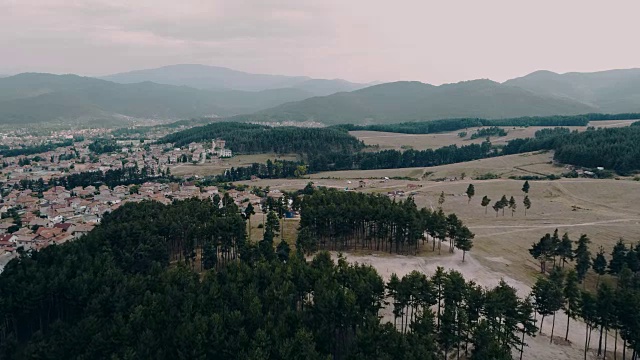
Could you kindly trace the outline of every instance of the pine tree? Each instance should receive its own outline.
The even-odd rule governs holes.
[[[599,285],[601,276],[605,274],[606,272],[607,265],[607,261],[604,255],[605,254],[604,247],[600,246],[595,258],[593,258],[592,263],[592,267],[594,271],[598,276],[597,279],[596,288],[599,288]]]
[[[438,202],[439,208],[443,208],[442,207],[445,202],[445,196],[444,191],[442,191],[439,197]]]
[[[512,195],[509,201],[509,209],[510,207],[512,214],[512,218],[517,208],[517,204],[513,196]]]
[[[530,189],[530,186],[528,181],[525,181],[524,185],[523,183],[522,191],[526,194],[528,194]]]
[[[520,345],[520,359],[522,359],[524,350],[524,346],[526,346],[525,340],[525,336],[529,336],[534,337],[538,329],[535,323],[536,323],[534,309],[532,300],[530,295],[523,300],[519,302],[518,310],[519,320],[521,327],[522,337]]]
[[[564,268],[567,260],[573,260],[573,251],[572,246],[573,242],[569,239],[568,233],[565,232],[559,245],[557,249],[557,254],[560,258],[562,263],[562,268]]]
[[[276,249],[276,253],[279,259],[283,262],[284,262],[289,258],[290,248],[288,244],[282,239],[278,245]]]
[[[501,209],[503,213],[502,214],[504,217],[505,208],[509,205],[509,201],[506,197],[506,195],[503,195],[500,201],[500,209]]]
[[[598,349],[598,356],[602,355],[602,344],[603,334],[605,340],[604,347],[604,351],[606,354],[607,342],[607,334],[611,324],[615,315],[615,296],[614,292],[608,284],[602,283],[598,288],[596,304],[598,325],[600,326],[600,333]]]
[[[500,201],[496,201],[492,207],[495,212],[496,212],[496,217],[498,217],[499,211],[501,209],[501,205],[502,205]]]
[[[554,311],[553,314],[551,338],[551,344],[553,341],[556,315],[557,311],[561,309],[565,301],[564,292],[563,294],[564,286],[565,276],[562,270],[558,267],[555,267],[549,275],[549,280],[553,288],[551,301],[553,306]]]
[[[488,209],[487,208],[491,201],[492,200],[485,195],[482,199],[481,204],[485,209],[485,214],[486,214]]]
[[[525,217],[527,213],[527,212],[531,207],[531,202],[528,196],[525,196],[524,201],[523,199],[523,203],[525,210]]]
[[[591,331],[595,325],[597,317],[597,309],[596,298],[590,293],[582,290],[580,297],[579,309],[580,311],[580,316],[586,324],[585,338],[584,353],[585,360],[586,358],[588,349],[591,337]]]
[[[456,234],[455,241],[455,247],[463,251],[463,263],[465,260],[466,251],[470,251],[473,246],[473,239],[475,236],[466,226],[462,226]]]
[[[614,274],[618,274],[622,269],[622,268],[626,263],[626,257],[628,249],[621,238],[616,244],[613,249],[611,255],[611,259],[609,263],[609,273]]]
[[[468,189],[467,187],[466,193],[468,197],[468,203],[470,203],[475,194],[475,189],[473,184],[469,184]]]
[[[558,229],[555,229],[555,230],[551,238],[551,247],[552,251],[551,255],[553,259],[554,267],[556,266],[556,258],[559,254],[559,248],[561,241],[559,236]]]
[[[579,281],[575,270],[569,270],[566,275],[565,280],[563,292],[564,294],[564,311],[567,316],[567,324],[565,337],[565,341],[569,340],[568,339],[570,320],[571,318],[576,319],[579,312],[580,291],[578,287]]]
[[[250,201],[245,209],[244,214],[245,219],[247,219],[249,228],[249,238],[251,241],[251,230],[252,232],[251,223],[251,219],[252,215],[255,215],[255,210]]]
[[[529,250],[529,252],[534,258],[540,262],[540,272],[545,274],[546,270],[546,264],[553,252],[552,242],[550,234],[546,234],[536,243],[532,244],[532,246]]]
[[[579,281],[583,282],[589,269],[591,266],[591,254],[588,248],[590,240],[587,236],[583,234],[577,242],[577,246],[575,250],[574,249],[575,268]]]

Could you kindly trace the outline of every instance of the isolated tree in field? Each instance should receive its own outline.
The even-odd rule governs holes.
[[[598,252],[592,262],[592,267],[595,273],[598,275],[597,278],[596,288],[598,288],[600,283],[600,277],[606,273],[607,261],[604,254],[605,254],[604,248],[601,245]]]
[[[582,282],[591,266],[591,254],[588,247],[591,240],[583,233],[577,242],[577,246],[575,250],[574,249],[575,268],[579,281]]]
[[[517,204],[513,196],[511,196],[509,201],[509,205],[508,205],[512,213],[512,218],[514,214],[515,213],[517,208]]]
[[[466,192],[468,199],[468,203],[470,203],[475,194],[475,189],[473,184],[469,184],[468,188],[467,188]]]
[[[462,226],[456,233],[455,242],[455,247],[463,251],[463,263],[465,260],[466,251],[470,251],[473,246],[473,239],[475,236],[466,226]]]
[[[565,341],[569,340],[568,339],[569,329],[570,323],[570,319],[576,319],[579,313],[579,309],[580,291],[578,287],[579,282],[575,270],[569,270],[566,274],[563,291],[564,295],[564,304],[563,308],[565,313],[567,316],[567,324],[566,328]]]
[[[557,311],[561,309],[565,301],[564,292],[563,293],[565,277],[563,271],[558,267],[554,267],[554,268],[549,275],[549,281],[552,285],[553,291],[551,292],[552,296],[552,303],[554,311],[553,314],[551,337],[551,344],[553,341],[556,315]]]
[[[529,252],[534,258],[540,262],[540,272],[545,274],[546,270],[546,263],[549,259],[553,252],[552,242],[551,239],[551,235],[547,233],[536,243],[532,244],[531,249],[530,247]]]
[[[528,194],[530,189],[530,186],[528,181],[525,181],[524,185],[523,183],[522,191],[526,194]]]
[[[445,196],[444,191],[442,191],[439,197],[438,202],[439,207],[442,208],[443,205],[445,201]]]
[[[562,265],[563,270],[567,261],[573,259],[572,239],[571,241],[567,233],[565,232],[557,248],[556,253],[560,258]]]
[[[531,202],[528,196],[528,195],[524,197],[523,203],[525,211],[525,217],[527,213],[527,212],[531,207]]]
[[[611,259],[609,263],[609,273],[616,275],[621,271],[623,267],[626,263],[626,258],[628,250],[622,239],[620,239],[613,248],[611,255]]]
[[[485,195],[482,199],[481,204],[485,209],[485,214],[486,214],[488,209],[487,208],[491,201],[492,200]]]
[[[503,195],[500,201],[500,209],[502,210],[502,214],[504,217],[505,209],[509,204],[509,201],[506,196],[507,195]]]

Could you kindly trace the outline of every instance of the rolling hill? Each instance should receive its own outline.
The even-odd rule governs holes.
[[[252,92],[229,90],[201,90],[183,86],[176,86],[145,82],[129,84],[120,84],[98,79],[73,75],[59,75],[32,73],[26,73],[0,79],[0,124],[19,124],[79,120],[88,121],[121,119],[129,117],[163,119],[173,119],[206,116],[229,116],[237,114],[253,112],[290,101],[299,100],[313,96],[309,93],[298,89],[280,89]]]
[[[327,95],[339,92],[356,90],[368,86],[364,84],[358,84],[339,79],[332,80],[314,79],[303,76],[292,76],[253,74],[220,67],[192,64],[180,64],[151,69],[140,70],[110,75],[102,78],[102,79],[125,84],[149,81],[162,84],[191,87],[205,90],[218,89],[226,89],[246,91],[260,91],[287,88],[297,89],[315,96]]]
[[[598,108],[600,112],[635,112],[640,111],[640,69],[625,69],[586,73],[575,72],[560,74],[548,71],[538,71],[519,78],[506,81],[504,85],[515,86],[540,94],[556,96],[578,101]]]
[[[575,100],[540,94],[513,86],[504,85],[488,80],[474,80],[465,82],[435,86],[418,82],[399,82],[383,84],[347,93],[339,93],[328,96],[311,98],[281,105],[249,115],[235,116],[233,120],[258,122],[291,121],[301,122],[308,121],[321,122],[325,124],[352,123],[390,123],[419,120],[428,120],[448,118],[479,117],[491,119],[527,116],[568,115],[595,112],[597,108]]]

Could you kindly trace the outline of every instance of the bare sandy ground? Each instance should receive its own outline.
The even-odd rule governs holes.
[[[526,297],[531,291],[530,286],[511,277],[506,273],[496,272],[483,265],[472,255],[468,253],[463,263],[461,253],[449,254],[443,248],[443,254],[439,256],[425,257],[403,256],[383,256],[369,255],[361,256],[346,254],[345,256],[349,261],[370,265],[375,268],[386,281],[394,273],[401,277],[415,270],[419,271],[429,276],[433,274],[439,265],[449,271],[453,269],[460,272],[468,280],[472,280],[486,287],[495,287],[502,279],[517,290],[519,296]],[[552,325],[552,319],[547,317],[544,322],[541,335],[526,339],[528,346],[525,350],[523,359],[538,360],[562,359],[573,360],[584,359],[584,342],[586,331],[585,323],[571,319],[569,337],[570,344],[564,344],[564,336],[566,329],[566,315],[560,310],[556,316],[554,335],[554,344],[550,343],[550,337]],[[588,359],[597,359],[595,352],[598,345],[598,333],[593,330]],[[383,320],[393,321],[393,316],[390,308],[383,310]],[[613,350],[614,338],[611,334],[608,341],[608,350]],[[487,258],[486,260],[507,263],[503,258]],[[618,349],[621,354],[622,341],[619,341]],[[520,353],[514,354],[514,358],[518,358]],[[562,341],[556,341],[559,337]]]

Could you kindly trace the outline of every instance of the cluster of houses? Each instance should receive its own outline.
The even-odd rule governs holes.
[[[200,187],[191,182],[175,183],[146,182],[140,185],[117,186],[112,189],[106,186],[77,187],[70,190],[57,186],[43,192],[41,197],[29,190],[12,190],[0,200],[0,212],[4,218],[0,221],[0,256],[17,253],[18,248],[25,250],[42,248],[54,244],[60,244],[79,237],[87,233],[100,223],[103,215],[116,209],[126,203],[150,200],[168,204],[175,200],[195,198],[212,200],[220,192],[216,186]],[[243,211],[250,202],[258,212],[263,198],[248,191],[228,190],[227,193]],[[276,190],[268,195],[278,198],[283,194]]]

